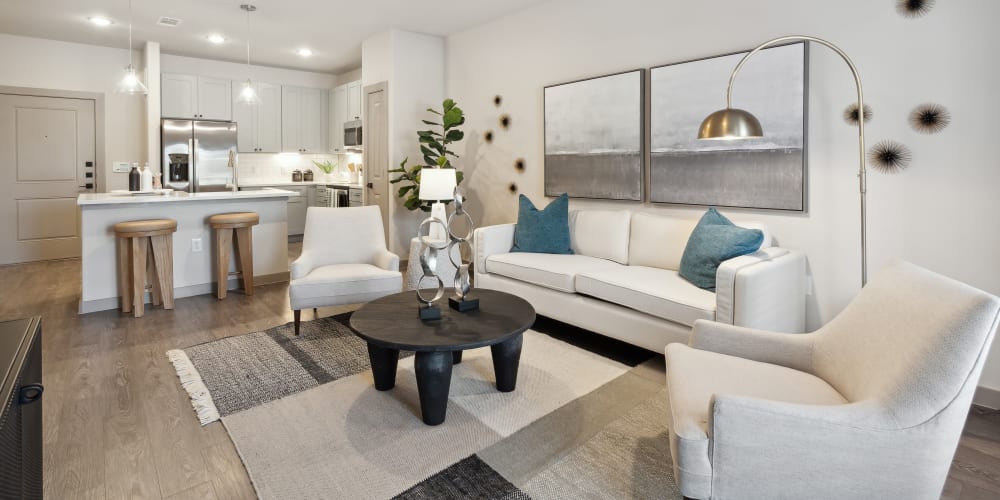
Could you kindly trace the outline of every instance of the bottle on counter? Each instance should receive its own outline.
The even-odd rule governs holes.
[[[141,191],[153,191],[153,177],[152,172],[149,166],[148,162],[146,162],[141,172]]]
[[[153,189],[156,190],[162,190],[161,174],[158,172],[153,174]]]
[[[129,172],[129,191],[139,191],[141,187],[141,175],[138,169],[138,162],[133,162],[131,168]]]

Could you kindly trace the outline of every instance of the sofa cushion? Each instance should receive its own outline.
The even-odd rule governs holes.
[[[691,234],[684,251],[679,272],[681,276],[702,289],[714,291],[716,287],[716,277],[719,266],[723,261],[757,251],[764,240],[763,232],[757,229],[749,229],[737,226],[712,207],[703,216]]]
[[[400,292],[402,285],[402,276],[400,272],[385,270],[370,264],[336,264],[315,268],[303,277],[291,281],[289,285],[289,297],[293,305],[298,304],[315,303],[319,299],[327,299],[327,305],[339,303],[338,297],[371,294],[386,294]]]
[[[629,264],[634,265],[652,267],[677,271],[680,267],[680,262],[689,237],[697,222],[693,220],[689,220],[643,213],[635,213],[632,215],[629,248]]]
[[[629,240],[631,213],[625,210],[583,210],[571,212],[569,222],[572,250],[577,254],[611,260],[626,265],[629,261]]]
[[[571,254],[568,206],[568,196],[564,194],[558,197],[541,210],[538,210],[530,200],[522,194],[519,198],[519,208],[517,222],[515,226],[512,252],[544,253],[555,254]]]
[[[670,410],[670,439],[674,457],[680,460],[675,465],[678,471],[677,479],[686,495],[695,495],[699,498],[708,498],[711,494],[712,466],[708,425],[713,395],[721,394],[746,396],[795,403],[819,405],[837,405],[846,403],[845,398],[825,381],[811,374],[780,366],[692,348],[675,342],[665,348],[667,388]]]
[[[490,256],[486,260],[486,272],[511,278],[551,289],[569,293],[576,293],[575,283],[577,274],[584,271],[625,267],[611,261],[582,255],[566,255],[531,253],[509,253]]]
[[[716,298],[714,293],[700,289],[680,277],[676,271],[642,266],[617,266],[613,268],[579,272],[576,282],[576,290],[581,293],[626,307],[660,318],[691,326],[695,320],[704,319],[715,320]]]

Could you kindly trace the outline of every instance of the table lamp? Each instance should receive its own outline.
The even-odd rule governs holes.
[[[743,57],[731,73],[727,93],[727,105],[725,109],[714,112],[704,119],[699,130],[698,139],[726,140],[762,137],[764,133],[759,120],[750,112],[732,107],[732,90],[736,77],[747,60],[764,48],[780,44],[799,41],[813,42],[831,49],[841,57],[850,69],[856,85],[858,110],[864,110],[862,83],[856,67],[847,54],[834,44],[816,37],[792,35],[773,39],[759,45]],[[867,282],[866,218],[866,176],[864,126],[864,120],[862,116],[858,121],[859,161],[858,173],[860,198],[860,214],[861,278],[862,288]]]
[[[455,189],[457,185],[456,170],[452,168],[424,168],[420,170],[419,193],[419,200],[433,201],[431,212],[431,217],[446,223],[447,218],[444,201],[453,199]],[[432,224],[429,229],[429,240],[444,240],[449,239],[444,224]]]

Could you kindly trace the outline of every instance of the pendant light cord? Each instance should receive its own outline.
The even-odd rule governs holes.
[[[251,10],[248,8],[246,9],[247,25],[247,59],[248,73],[250,68],[250,36],[251,38],[250,31],[250,14]]]
[[[129,0],[129,44],[128,48],[129,52],[129,64],[130,68],[134,68],[133,64],[132,41],[132,0]]]

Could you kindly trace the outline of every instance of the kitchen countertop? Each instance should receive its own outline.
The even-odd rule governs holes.
[[[249,180],[239,182],[239,187],[260,187],[283,186],[309,186],[313,185],[334,186],[345,186],[351,188],[363,188],[363,185],[349,182],[327,181],[302,181],[298,182],[286,181]]]
[[[90,193],[80,194],[77,202],[78,206],[97,205],[114,205],[135,204],[192,202],[214,200],[228,200],[262,198],[284,198],[301,196],[298,192],[278,189],[264,189],[266,190],[205,192],[198,193],[176,192],[166,195],[157,194],[145,195],[120,195],[108,193]]]

